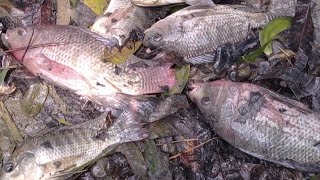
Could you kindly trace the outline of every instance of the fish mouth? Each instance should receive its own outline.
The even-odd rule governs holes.
[[[187,88],[188,88],[188,92],[186,93],[187,95],[191,100],[192,101],[194,102],[194,98],[193,98],[195,93],[198,91],[201,86],[201,85],[196,83],[194,84],[189,84]]]
[[[4,45],[8,48],[10,48],[10,45],[8,41],[9,37],[7,34],[1,33],[1,40]]]

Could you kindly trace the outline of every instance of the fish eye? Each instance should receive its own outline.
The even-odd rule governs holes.
[[[207,106],[210,105],[211,102],[209,97],[203,97],[201,100],[201,105]]]
[[[17,31],[18,35],[23,36],[27,34],[27,33],[25,28],[22,28]]]
[[[14,169],[14,164],[10,162],[9,162],[5,164],[4,167],[4,171],[8,173],[13,171]]]
[[[152,37],[153,41],[158,42],[162,40],[162,35],[158,33],[157,33]]]

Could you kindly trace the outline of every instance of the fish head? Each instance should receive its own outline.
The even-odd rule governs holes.
[[[237,93],[233,94],[233,82],[225,80],[217,80],[212,82],[206,83],[197,83],[190,86],[192,90],[187,93],[188,97],[195,103],[206,119],[217,122],[217,121],[225,118],[223,118],[227,113],[232,114],[232,112],[227,112],[234,109],[233,106],[237,98]]]
[[[188,96],[191,100],[193,102],[196,104],[202,113],[207,119],[210,118],[210,119],[215,117],[214,111],[213,110],[214,106],[217,102],[216,101],[220,93],[220,89],[217,87],[211,85],[211,83],[196,83],[192,85],[191,84],[190,89],[193,89],[187,93]]]
[[[150,27],[149,29],[145,30],[144,34],[143,45],[151,49],[154,49],[163,47],[168,44],[168,42],[172,41],[173,39],[172,40],[173,37],[170,38],[170,35],[175,32],[174,31],[175,23],[171,23],[171,19],[169,17],[168,19],[164,19],[159,21]]]
[[[27,152],[23,152],[19,153],[14,152],[7,162],[3,165],[0,176],[0,179],[13,179],[17,180],[34,179],[40,179],[42,176],[42,169],[36,164],[35,155],[31,153]]]
[[[1,38],[5,45],[9,48],[19,48],[26,47],[31,38],[33,34],[33,28],[29,27],[18,27],[16,28],[7,30],[6,34],[2,34]]]
[[[1,35],[1,39],[4,45],[9,49],[15,50],[11,53],[19,60],[22,57],[32,37],[35,33],[34,34],[34,29],[31,27],[19,27],[12,29],[8,29],[6,33]],[[25,49],[23,50],[17,50],[19,49]]]

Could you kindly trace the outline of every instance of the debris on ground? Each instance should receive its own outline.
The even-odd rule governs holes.
[[[320,170],[319,149],[320,73],[320,2],[305,0],[200,0],[163,0],[159,1],[121,0],[2,0],[0,4],[0,150],[0,177],[7,179],[28,179],[47,178],[92,180],[109,179],[302,179],[318,179]]]

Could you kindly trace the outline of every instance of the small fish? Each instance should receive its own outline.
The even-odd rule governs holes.
[[[179,56],[184,57],[185,62],[189,62],[196,64],[212,62],[214,57],[211,53],[219,47],[227,43],[235,43],[244,41],[249,36],[251,29],[262,27],[275,17],[274,14],[257,12],[253,9],[239,5],[230,6],[224,5],[194,5],[183,9],[157,22],[144,32],[145,36],[143,41],[143,45],[152,49],[160,48],[166,51],[175,51]]]
[[[97,18],[91,28],[91,32],[92,31],[108,39],[111,39],[116,42],[121,46],[125,45],[125,44],[131,37],[133,33],[139,33],[143,34],[144,30],[148,28],[155,22],[151,16],[156,16],[155,11],[150,11],[150,9],[137,6],[131,3],[131,0],[125,0],[121,1],[117,0],[111,0],[109,5],[104,14]],[[137,42],[138,40],[142,41],[142,36],[140,39],[138,36]]]
[[[109,128],[106,127],[106,113],[96,119],[90,120],[82,124],[80,124],[70,127],[64,127],[60,129],[51,131],[43,135],[40,135],[27,140],[21,146],[17,147],[6,163],[4,164],[0,175],[0,179],[29,180],[63,179],[81,171],[84,167],[89,165],[106,154],[114,149],[121,144],[126,142],[137,141],[144,139],[148,137],[148,132],[137,121],[137,117],[128,110],[124,110],[121,114]]]
[[[110,57],[108,61],[115,64],[119,64],[125,62],[128,58],[131,55],[141,46],[143,38],[143,32],[153,24],[158,16],[164,12],[156,10],[151,10],[148,8],[143,8],[135,5],[131,3],[131,0],[111,0],[111,1],[104,13],[96,19],[94,23],[91,27],[91,31],[96,33],[116,43],[119,47],[118,52]]]
[[[101,98],[105,98],[116,93],[120,93],[132,95],[149,94],[165,92],[176,84],[175,69],[171,68],[172,64],[168,63],[150,67],[143,67],[129,68],[124,65],[120,66],[115,65],[109,62],[102,62],[103,58],[112,54],[112,48],[114,44],[108,40],[92,32],[82,29],[76,27],[68,26],[51,25],[45,26],[37,25],[35,26],[23,27],[7,30],[6,34],[2,34],[2,39],[8,48],[12,50],[12,54],[32,73],[39,76],[44,79],[71,90],[80,95],[97,99]]]
[[[209,0],[132,0],[132,3],[137,5],[139,6],[143,6],[147,7],[156,6],[168,5],[172,4],[185,3],[189,5],[204,4],[212,5],[214,4],[213,1]]]
[[[215,132],[222,138],[240,150],[255,157],[282,165],[286,167],[306,172],[320,172],[320,118],[319,114],[313,112],[301,103],[275,93],[269,90],[254,84],[237,82],[233,82],[228,80],[219,80],[208,83],[195,84],[191,86],[192,90],[188,93],[189,98],[196,104],[207,120]]]

